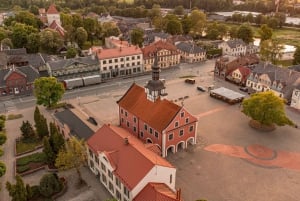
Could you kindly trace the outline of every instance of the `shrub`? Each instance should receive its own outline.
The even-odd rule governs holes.
[[[3,156],[4,153],[2,149],[0,147],[0,157]]]
[[[2,145],[6,142],[7,138],[4,132],[0,132],[0,145]]]
[[[22,157],[17,159],[16,164],[18,166],[23,166],[28,164],[32,162],[36,162],[36,163],[40,162],[45,163],[46,161],[46,157],[44,153],[42,152],[37,152],[39,153],[35,153],[27,156]]]
[[[1,161],[0,162],[0,177],[2,177],[5,173],[6,172],[6,168],[5,164]]]
[[[58,174],[45,174],[40,181],[39,190],[42,195],[47,198],[51,197],[54,194],[58,192],[62,189],[62,185],[57,175]]]
[[[21,118],[24,116],[21,114],[9,114],[7,118],[7,120],[12,120]]]
[[[27,165],[22,165],[24,166],[17,166],[17,167],[16,170],[17,168],[17,173],[22,173],[27,171],[31,168]]]
[[[0,119],[5,121],[6,120],[6,116],[4,115],[0,115]]]
[[[36,198],[40,197],[40,195],[39,186],[37,185],[33,185],[35,186],[31,186],[31,194],[32,192],[31,198]]]

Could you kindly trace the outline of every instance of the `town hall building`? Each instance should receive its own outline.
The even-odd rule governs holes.
[[[142,87],[134,83],[131,86],[121,99],[117,102],[119,106],[119,120],[120,126],[126,129],[133,135],[145,143],[157,145],[158,148],[162,157],[166,157],[169,152],[173,152],[174,153],[181,149],[185,149],[190,145],[196,144],[197,126],[198,120],[183,107],[176,104],[166,99],[165,86],[163,81],[159,79],[159,75],[160,69],[157,60],[157,55],[155,55],[155,60],[152,69],[152,80],[148,81],[146,86]]]

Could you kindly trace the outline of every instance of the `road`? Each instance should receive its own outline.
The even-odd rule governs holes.
[[[80,102],[80,97],[94,95],[106,95],[114,91],[120,90],[121,88],[128,89],[130,85],[134,82],[140,85],[144,85],[147,81],[151,79],[151,73],[147,74],[129,78],[120,78],[109,80],[105,83],[97,85],[70,90],[65,93],[62,100],[68,101],[66,100],[77,98]],[[209,73],[213,70],[215,61],[213,60],[208,60],[208,61],[201,63],[188,64],[184,63],[178,67],[167,69],[162,70],[160,77],[168,82],[170,80],[172,80],[182,76],[192,75],[202,77],[207,77]],[[34,96],[29,96],[25,97],[15,97],[11,99],[5,100],[3,97],[0,104],[0,113],[11,112],[31,107],[36,104],[36,100]]]

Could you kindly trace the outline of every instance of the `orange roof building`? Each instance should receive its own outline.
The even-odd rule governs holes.
[[[102,78],[103,79],[109,79],[115,77],[129,76],[131,75],[138,74],[143,72],[143,55],[141,49],[137,46],[129,45],[131,46],[124,46],[116,48],[106,49],[97,48],[93,47],[90,49],[94,52],[92,53],[97,55],[100,65],[100,70]]]
[[[53,4],[51,4],[48,9],[46,13],[47,19],[47,21],[48,25],[52,24],[53,21],[56,21],[57,24],[61,25],[60,17],[60,13],[57,10],[55,5]]]
[[[165,87],[163,82],[159,78],[160,69],[158,66],[158,57],[156,54],[154,64],[152,67],[152,80],[148,81],[145,88],[141,87],[134,83],[117,103],[119,106],[119,120],[120,126],[126,129],[133,135],[145,143],[151,143],[157,145],[160,150],[163,157],[167,156],[168,152],[172,152],[174,153],[181,149],[185,149],[190,144],[195,144],[196,142],[197,126],[198,120],[183,107],[176,104],[166,99]]]
[[[157,54],[158,58],[158,66],[161,68],[166,68],[178,65],[180,62],[180,52],[178,51],[176,46],[170,43],[160,40],[158,41],[153,43],[143,48],[142,49],[144,60],[144,70],[146,71],[150,71],[152,66],[154,62],[154,55]]]
[[[151,150],[147,149],[143,143],[123,128],[109,125],[103,125],[98,131],[87,140],[88,162],[90,168],[95,175],[97,175],[100,181],[114,197],[120,200],[134,200],[137,195],[150,183],[154,183],[159,186],[164,186],[164,188],[160,187],[160,189],[169,189],[164,191],[173,198],[175,195],[175,183],[176,169],[167,161],[155,153]]]

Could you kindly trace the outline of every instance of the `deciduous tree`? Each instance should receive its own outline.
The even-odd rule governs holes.
[[[292,121],[286,116],[284,108],[284,100],[276,95],[273,92],[269,91],[267,92],[263,92],[252,94],[250,98],[246,99],[242,102],[242,108],[243,106],[242,112],[247,116],[258,122],[263,125],[271,125],[275,124],[279,126],[290,125],[294,125]]]
[[[29,196],[25,185],[21,177],[22,176],[17,175],[16,178],[16,184],[11,184],[10,182],[6,182],[6,189],[8,190],[9,194],[12,199],[12,201],[27,201]]]
[[[61,191],[62,185],[60,181],[59,180],[58,176],[56,174],[50,173],[52,174],[47,174],[42,177],[40,181],[39,188],[40,193],[45,197],[48,198],[52,196],[54,194]]]
[[[237,33],[237,38],[238,38],[242,39],[245,43],[250,44],[248,43],[253,42],[253,39],[254,33],[250,25],[246,24],[243,24],[238,28]]]
[[[53,165],[55,164],[56,155],[53,150],[53,149],[49,142],[49,138],[48,137],[44,137],[43,142],[43,152],[45,153],[47,160],[47,164],[52,166]]]
[[[75,40],[79,46],[81,48],[82,48],[84,44],[87,40],[88,36],[87,31],[82,27],[80,27],[76,29],[75,36]]]
[[[273,30],[271,28],[264,24],[265,25],[262,25],[258,31],[258,33],[260,36],[261,42],[265,40],[267,40],[271,39],[273,34]]]
[[[75,137],[71,137],[67,142],[66,146],[65,144],[65,149],[61,149],[58,154],[56,161],[55,166],[62,170],[66,170],[75,168],[78,174],[79,180],[81,184],[83,181],[81,174],[80,169],[81,166],[86,163],[86,152],[85,145],[83,140],[80,140]]]
[[[22,135],[25,141],[26,140],[34,140],[36,136],[35,133],[35,132],[30,122],[28,120],[24,122],[23,120],[21,127],[20,128]]]
[[[6,142],[7,138],[6,134],[4,132],[0,132],[0,145],[2,145]]]
[[[61,99],[63,95],[65,90],[62,84],[62,83],[57,82],[56,78],[52,77],[43,77],[36,79],[34,82],[34,93],[37,99],[37,104],[39,105],[43,105],[47,107],[50,107],[54,105]]]
[[[142,29],[136,28],[137,29],[133,29],[130,34],[131,42],[132,44],[137,45],[140,47],[144,46],[143,45],[144,40],[143,36],[144,38],[144,33]]]
[[[58,49],[63,46],[63,41],[59,34],[59,33],[54,30],[47,28],[40,32],[40,42],[41,46],[40,46],[42,51],[46,53],[52,54],[57,53]]]
[[[300,64],[300,48],[298,45],[294,54],[294,57],[293,64],[296,65]]]
[[[2,177],[6,172],[6,168],[5,164],[1,161],[0,162],[0,177]]]
[[[282,51],[284,47],[283,46],[278,39],[268,39],[270,40],[266,40],[262,42],[261,41],[260,48],[260,58],[264,61],[268,61],[274,64],[277,64],[277,62],[282,56]]]

